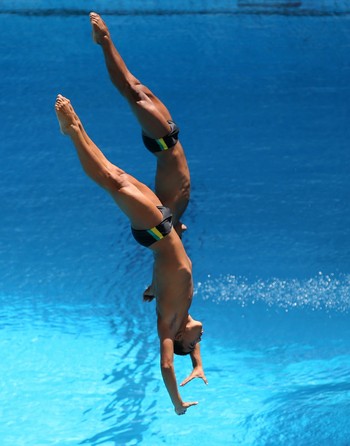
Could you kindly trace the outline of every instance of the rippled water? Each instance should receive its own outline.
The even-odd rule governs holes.
[[[190,445],[190,438],[196,438],[204,444],[296,444],[346,444],[348,436],[350,358],[348,352],[349,330],[347,305],[341,294],[348,286],[348,278],[335,279],[328,295],[324,288],[327,279],[316,277],[304,284],[282,282],[250,284],[246,281],[228,277],[208,280],[197,285],[196,308],[204,322],[205,333],[203,347],[207,375],[210,382],[208,388],[198,382],[183,390],[184,397],[199,399],[200,405],[184,418],[176,418],[173,414],[161,382],[158,367],[157,339],[153,328],[154,316],[151,307],[132,304],[128,308],[113,301],[109,303],[61,303],[44,296],[26,300],[17,298],[1,298],[1,329],[2,360],[0,368],[3,413],[0,434],[6,444],[60,445],[81,444],[176,444],[180,441]],[[178,378],[182,379],[191,369],[177,358]],[[318,299],[319,289],[326,306],[320,305]],[[297,297],[309,297],[296,305]],[[211,299],[214,289],[218,292],[217,299]],[[208,428],[209,421],[217,425]]]
[[[160,377],[154,305],[143,304],[140,297],[151,276],[151,254],[133,242],[127,224],[108,197],[85,178],[70,144],[59,134],[52,107],[58,91],[70,97],[90,134],[112,160],[152,186],[155,160],[141,147],[139,130],[128,109],[110,85],[99,50],[92,44],[87,16],[67,9],[43,14],[16,13],[13,2],[7,2],[12,12],[0,15],[0,25],[7,32],[0,53],[3,91],[0,100],[2,174],[0,180],[0,333],[1,445],[31,446],[200,444],[205,445],[325,445],[346,446],[349,442],[349,338],[350,237],[348,120],[350,55],[349,19],[346,13],[332,16],[328,1],[327,14],[282,14],[269,6],[269,14],[257,10],[236,14],[108,15],[108,22],[131,68],[165,100],[179,123],[192,174],[193,194],[185,219],[189,229],[183,238],[194,265],[195,295],[192,311],[204,324],[202,351],[209,386],[196,381],[181,390],[184,398],[200,402],[183,417],[175,417]],[[178,381],[189,375],[191,365],[188,358],[175,358]]]

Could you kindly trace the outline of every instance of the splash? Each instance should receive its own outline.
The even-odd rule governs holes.
[[[230,275],[222,276],[218,278],[213,278],[209,275],[207,281],[198,283],[196,289],[196,294],[200,296],[205,300],[210,300],[217,303],[225,301],[235,301],[243,307],[260,302],[262,302],[269,306],[276,306],[287,310],[290,308],[302,308],[306,307],[316,310],[334,310],[342,312],[347,312],[350,308],[350,275],[342,275],[336,276],[332,274],[327,275],[319,272],[317,276],[303,280],[297,279],[284,280],[276,278],[266,280],[258,279],[251,283],[247,278]]]

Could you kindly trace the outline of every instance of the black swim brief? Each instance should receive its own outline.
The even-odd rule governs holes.
[[[148,247],[154,243],[160,240],[170,233],[172,226],[172,215],[169,208],[162,206],[156,206],[162,213],[164,218],[161,223],[154,227],[150,229],[143,230],[139,230],[131,228],[132,233],[136,241],[143,246]]]
[[[147,149],[153,153],[160,152],[170,149],[178,142],[179,129],[177,126],[173,121],[169,120],[168,122],[171,128],[170,132],[162,138],[156,139],[151,138],[147,136],[142,131],[142,137],[144,144]]]

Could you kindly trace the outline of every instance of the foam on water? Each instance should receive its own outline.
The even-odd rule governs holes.
[[[276,306],[287,310],[290,308],[307,308],[315,310],[334,310],[342,312],[348,311],[350,307],[350,275],[346,275],[324,274],[321,271],[317,276],[303,280],[299,279],[291,279],[285,280],[277,278],[266,280],[259,279],[252,283],[249,282],[247,278],[231,275],[215,278],[208,277],[207,281],[198,283],[197,292],[200,292],[204,299],[208,299],[218,303],[224,301],[233,301],[239,303],[242,307],[259,302],[262,302],[271,307]]]

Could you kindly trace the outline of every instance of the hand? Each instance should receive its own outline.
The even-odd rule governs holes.
[[[192,380],[196,378],[200,378],[205,382],[203,383],[208,384],[208,382],[204,373],[203,368],[198,366],[199,367],[195,367],[190,375],[185,379],[184,379],[180,385],[180,386],[184,386],[185,385]]]
[[[150,302],[155,298],[153,290],[153,286],[152,284],[147,287],[147,288],[143,293],[143,301],[146,302]]]
[[[188,408],[194,405],[196,405],[199,403],[197,402],[182,402],[181,404],[175,407],[175,411],[177,415],[181,415],[185,414]]]

